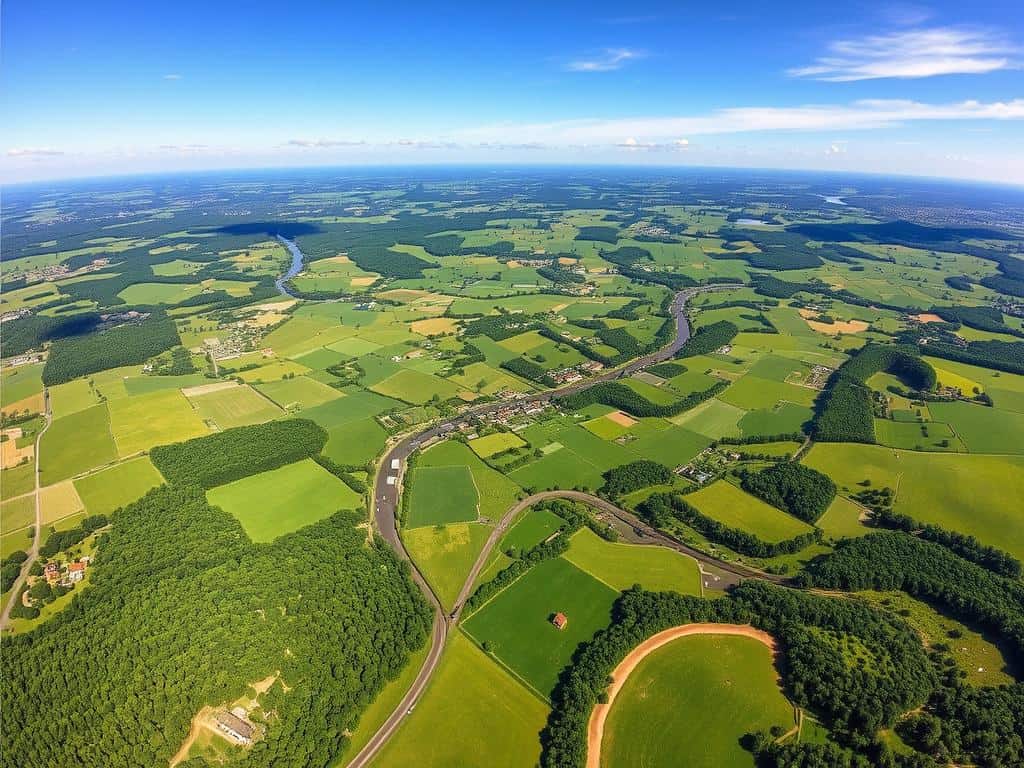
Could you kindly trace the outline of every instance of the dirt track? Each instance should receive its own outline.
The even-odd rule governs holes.
[[[778,650],[775,639],[770,635],[749,625],[719,624],[712,623],[696,623],[674,627],[654,635],[633,649],[616,667],[612,673],[612,682],[607,691],[607,703],[597,704],[591,715],[588,725],[587,752],[587,768],[600,768],[600,754],[606,720],[616,697],[631,673],[647,655],[670,642],[686,636],[715,634],[746,637],[757,640],[767,646],[776,655]]]

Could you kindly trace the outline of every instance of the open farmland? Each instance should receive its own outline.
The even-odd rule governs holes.
[[[343,509],[358,509],[362,504],[362,498],[339,480],[314,462],[307,459],[210,489],[206,494],[211,504],[222,508],[236,517],[252,540],[258,542],[270,542],[282,535],[295,531]]]
[[[701,595],[700,576],[696,561],[665,548],[624,543],[612,543],[600,538],[588,528],[584,528],[573,535],[569,549],[564,558],[606,584],[619,591],[628,589],[635,584],[652,591],[671,590],[684,594]]]
[[[719,480],[706,487],[686,496],[686,500],[704,514],[724,524],[753,534],[765,541],[777,542],[810,532],[810,526],[798,519],[770,505],[723,480]]]
[[[408,515],[406,525],[410,528],[476,520],[478,507],[478,495],[469,469],[464,466],[431,466],[414,468],[410,474],[409,482]]]

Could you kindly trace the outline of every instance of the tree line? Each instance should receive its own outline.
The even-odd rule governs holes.
[[[328,435],[322,427],[308,419],[288,419],[229,429],[221,432],[167,445],[154,447],[149,454],[152,462],[169,482],[197,485],[204,488],[210,488],[318,455],[326,444]]]

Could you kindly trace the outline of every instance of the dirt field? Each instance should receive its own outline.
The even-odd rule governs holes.
[[[42,392],[41,392],[13,403],[5,404],[1,410],[4,415],[22,412],[25,411],[37,413],[42,413],[44,409],[44,401]]]
[[[358,276],[350,279],[351,286],[356,287],[364,287],[372,285],[379,279],[375,276]]]
[[[922,314],[912,315],[911,319],[921,323],[928,323],[943,322],[941,317],[932,313],[920,313]]]
[[[439,318],[441,317],[414,321],[410,326],[411,330],[416,333],[424,336],[436,334],[453,333],[457,328],[457,322],[450,318]]]
[[[616,411],[611,413],[607,414],[606,418],[618,425],[626,427],[630,427],[636,424],[638,421],[622,411]]]
[[[831,335],[854,334],[862,332],[868,329],[869,324],[863,320],[836,321],[832,323],[824,323],[815,321],[809,318],[816,317],[819,313],[810,310],[802,309],[798,311],[810,328],[820,333]]]
[[[19,449],[16,444],[17,439],[21,437],[22,433],[21,428],[13,428],[3,431],[9,438],[0,444],[0,466],[5,469],[16,466],[21,463],[24,458],[31,459],[34,455],[34,444],[30,444],[24,447]]]
[[[612,682],[607,691],[607,703],[596,705],[588,724],[587,768],[600,768],[600,753],[606,720],[616,697],[630,674],[647,655],[670,642],[686,636],[708,634],[716,634],[747,637],[763,643],[776,655],[778,650],[775,640],[772,636],[749,625],[718,624],[712,623],[697,623],[674,627],[654,635],[635,648],[618,664],[612,673]]]

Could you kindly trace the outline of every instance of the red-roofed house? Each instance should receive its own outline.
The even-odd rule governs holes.
[[[552,619],[552,623],[556,628],[560,630],[564,629],[567,625],[568,621],[567,617],[563,613],[559,612],[555,613]]]

